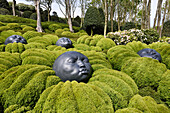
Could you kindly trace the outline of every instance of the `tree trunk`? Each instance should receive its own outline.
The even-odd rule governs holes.
[[[147,28],[150,29],[150,14],[151,4],[151,0],[149,0],[147,7]]]
[[[113,32],[113,0],[110,1],[111,12],[110,10],[110,15],[111,27],[111,32]]]
[[[131,18],[133,18],[134,12],[134,0],[132,0],[132,13]]]
[[[161,16],[161,11],[162,1],[164,0],[159,0],[158,3],[158,16],[157,29],[158,34],[160,30],[160,26]]]
[[[127,5],[126,0],[125,0],[125,2],[124,2],[124,15],[123,15],[123,24],[125,23],[125,20],[126,20],[126,12],[127,12],[127,6],[126,5]],[[131,12],[131,11],[130,11]],[[131,14],[131,13],[130,14]]]
[[[162,22],[162,24],[159,36],[161,37],[162,33],[163,26],[165,19],[166,12],[168,3],[168,0],[166,0],[164,11]]]
[[[168,10],[166,18],[166,21],[170,20],[170,0],[169,0],[168,5]]]
[[[84,0],[80,0],[81,2],[81,22],[80,27],[83,27],[84,21]]]
[[[15,9],[16,2],[17,1],[13,0],[12,6],[13,16],[16,16]]]
[[[136,23],[136,18],[138,7],[137,8],[138,2],[138,0],[136,1],[135,12],[134,23]]]
[[[117,8],[118,14],[118,31],[120,31],[120,7],[119,9],[120,5],[119,7],[120,3],[119,5],[119,0],[118,0],[118,4]]]
[[[36,30],[39,32],[43,32],[42,25],[41,26],[41,21],[40,8],[40,0],[36,0],[36,4],[37,18],[37,26]]]
[[[71,15],[71,11],[70,0],[67,0],[66,4],[67,2],[66,6],[68,7],[66,8],[67,10],[66,9],[68,16],[68,22],[69,28],[71,32],[75,32],[74,31],[72,27]]]
[[[104,32],[104,36],[106,39],[107,26],[108,14],[108,5],[107,0],[104,0],[105,4],[105,21]]]
[[[142,24],[141,22],[142,26],[141,24],[141,29],[145,29],[146,27],[146,18],[147,20],[146,15],[147,10],[146,3],[147,5],[147,0],[143,0],[143,4],[142,17]]]

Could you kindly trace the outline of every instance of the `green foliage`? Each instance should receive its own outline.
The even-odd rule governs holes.
[[[28,49],[21,54],[22,64],[36,64],[43,65],[52,66],[55,60],[58,56],[56,52],[52,51],[50,51],[42,49]]]
[[[97,43],[96,46],[98,46],[105,52],[109,51],[107,50],[109,49],[115,46],[116,46],[115,42],[108,38],[104,38],[100,39]]]
[[[88,45],[84,44],[75,44],[74,47],[75,48],[79,50],[90,51],[91,49]]]
[[[170,82],[170,70],[167,70],[162,76],[162,78],[160,82],[159,83],[158,92],[160,95],[160,97],[162,100],[163,101],[167,104],[168,107],[170,107],[170,94],[169,90]]]
[[[22,15],[23,18],[30,18],[30,17],[32,13],[32,11],[24,11]]]
[[[163,63],[168,67],[166,68],[170,69],[170,45],[168,44],[162,46],[161,47],[156,49],[157,52],[161,54],[162,59],[162,63]]]
[[[7,26],[12,30],[20,30],[21,28],[19,24],[17,23],[8,23]]]
[[[7,38],[12,35],[18,35],[22,36],[22,33],[20,32],[16,32],[13,30],[9,30],[5,31],[5,30],[1,32],[1,37],[2,37],[4,41],[3,44],[5,42],[6,38]]]
[[[30,19],[37,20],[37,14],[36,13],[32,13],[30,16]]]
[[[87,35],[83,35],[85,36],[82,36],[77,39],[77,43],[80,44],[84,44],[86,39],[91,37]]]
[[[111,101],[107,94],[105,93],[99,88],[95,86],[82,83],[78,83],[74,81],[72,82],[66,81],[65,83],[61,82],[58,84],[54,86],[52,86],[46,89],[42,94],[39,100],[33,110],[33,112],[73,112],[75,113],[80,112],[84,113],[91,112],[97,112],[108,113],[106,112],[112,113],[114,112]]]
[[[128,106],[130,108],[135,108],[139,110],[140,110],[145,113],[149,112],[154,113],[168,113],[169,111],[169,110],[166,106],[159,104],[156,103],[154,99],[149,96],[141,97],[141,96],[137,94],[138,95],[136,95],[133,97],[131,99]]]
[[[4,8],[0,8],[0,14],[3,15],[10,15],[10,14],[9,10]]]
[[[113,20],[113,32],[118,31],[118,23],[117,22]],[[111,30],[111,21],[109,21],[108,24],[108,32],[112,31]]]
[[[113,69],[121,70],[122,65],[124,65],[124,64],[127,60],[132,58],[135,57],[140,57],[138,54],[126,46],[124,45],[119,45],[114,47],[113,47],[108,50],[107,55],[108,59],[112,65],[113,67]]]
[[[161,63],[158,62],[160,61],[151,58],[143,57],[137,57],[135,58],[136,57],[132,58],[126,61],[123,65],[121,69],[121,71],[125,72],[126,73],[131,77],[133,78],[136,83],[139,88],[142,88],[148,86],[155,88],[159,87],[158,86],[158,83],[161,79],[164,72],[166,72],[167,69],[165,65]]]
[[[143,29],[143,31],[145,35],[145,36],[142,37],[141,41],[147,44],[152,44],[150,43],[157,42],[159,39],[159,35],[156,30],[152,29]]]
[[[0,86],[4,88],[1,88],[0,93],[2,96],[2,102],[5,109],[11,105],[17,104],[20,106],[25,105],[23,106],[28,106],[33,107],[40,95],[42,93],[46,86],[47,77],[53,75],[54,77],[55,73],[50,67],[37,65],[22,65],[20,66],[11,68],[0,76]]]
[[[7,26],[0,26],[0,32],[7,30],[11,29]]]
[[[4,23],[0,21],[0,26],[4,26]]]
[[[34,48],[41,49],[45,49],[46,47],[46,45],[41,43],[33,42],[30,43],[25,45],[24,44],[25,50]]]
[[[121,28],[121,30],[128,30],[134,28],[136,28],[136,26],[134,22],[126,22]]]
[[[153,43],[148,45],[148,47],[152,49],[156,49],[160,48],[165,45],[168,45],[168,43],[164,42],[155,42]]]
[[[26,112],[32,109],[28,106],[29,107],[21,106],[20,108],[20,106],[16,104],[14,105],[9,106],[7,109],[5,109],[4,113],[17,113]]]
[[[129,42],[126,46],[131,49],[135,52],[137,53],[139,51],[143,49],[148,48],[148,45],[139,41],[132,41],[134,42]]]
[[[4,52],[5,50],[6,45],[0,45],[0,52]]]
[[[62,29],[57,29],[55,32],[55,33],[57,36],[61,36],[61,35],[64,30]]]
[[[63,28],[58,24],[52,24],[49,26],[49,30],[53,31],[54,32],[58,29],[59,29]]]
[[[26,40],[30,39],[37,36],[41,36],[41,33],[34,31],[28,31],[24,33],[23,36]]]
[[[7,0],[0,0],[0,8],[4,8],[8,9],[9,8],[9,4]]]
[[[125,109],[120,109],[115,112],[116,113],[144,113],[142,111],[135,108],[123,108]]]
[[[35,29],[34,28],[30,26],[27,26],[22,29],[24,31],[35,31]]]
[[[99,12],[97,8],[95,7],[89,7],[86,12],[84,22],[84,27],[86,31],[89,35],[94,34],[99,34],[97,33],[101,34],[100,30],[104,29],[103,28],[103,26],[101,22],[101,17]],[[90,32],[93,31],[93,33]]]
[[[24,44],[20,43],[10,43],[6,45],[5,52],[16,53],[22,53],[25,49]]]
[[[162,32],[162,36],[170,37],[170,20],[169,20],[165,22],[163,26]]]

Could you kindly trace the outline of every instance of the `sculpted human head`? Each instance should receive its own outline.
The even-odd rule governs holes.
[[[139,51],[138,51],[137,55],[138,54],[142,57],[147,57],[158,60],[160,63],[162,60],[161,56],[156,50],[152,49],[147,48],[143,49]]]
[[[27,43],[26,39],[19,35],[13,35],[11,36],[10,36],[6,39],[4,44],[7,45],[9,43],[15,43],[13,42],[20,43],[27,44]]]
[[[71,48],[72,46],[72,42],[69,38],[63,37],[59,39],[58,40],[56,43],[57,46],[59,46],[67,48]]]
[[[53,65],[53,70],[55,71],[56,75],[60,77],[60,79],[64,82],[68,80],[71,81],[76,80],[78,82],[87,82],[91,76],[92,72],[92,69],[88,59],[86,56],[78,52],[74,51],[68,51],[70,52],[66,52],[59,56],[55,61]]]

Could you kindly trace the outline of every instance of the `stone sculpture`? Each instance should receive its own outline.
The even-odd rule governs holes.
[[[63,37],[59,39],[58,40],[56,43],[57,46],[65,47],[66,49],[71,48],[73,47],[72,42],[69,38]]]
[[[15,43],[13,42],[20,43],[27,44],[27,43],[26,39],[19,35],[13,35],[11,36],[10,36],[6,39],[4,44],[7,45],[9,43]]]

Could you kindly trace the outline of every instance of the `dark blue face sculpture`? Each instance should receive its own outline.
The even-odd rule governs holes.
[[[146,48],[144,49],[143,49],[137,52],[137,54],[138,54],[142,57],[147,57],[158,60],[160,63],[162,60],[161,56],[156,50],[152,49]]]
[[[73,47],[72,42],[69,38],[63,37],[59,39],[58,40],[56,43],[57,47],[58,46],[64,47],[68,49],[68,48],[72,48]]]
[[[18,35],[13,35],[11,36],[6,39],[4,44],[7,45],[9,43],[15,43],[13,42],[20,43],[27,44],[26,38],[25,40],[22,36]]]
[[[60,79],[64,82],[68,80],[71,81],[76,80],[78,82],[87,82],[91,76],[92,72],[92,69],[88,59],[86,56],[78,52],[74,51],[68,51],[70,52],[66,52],[59,56],[55,61],[53,65],[53,70],[55,71],[56,75],[60,77]]]

